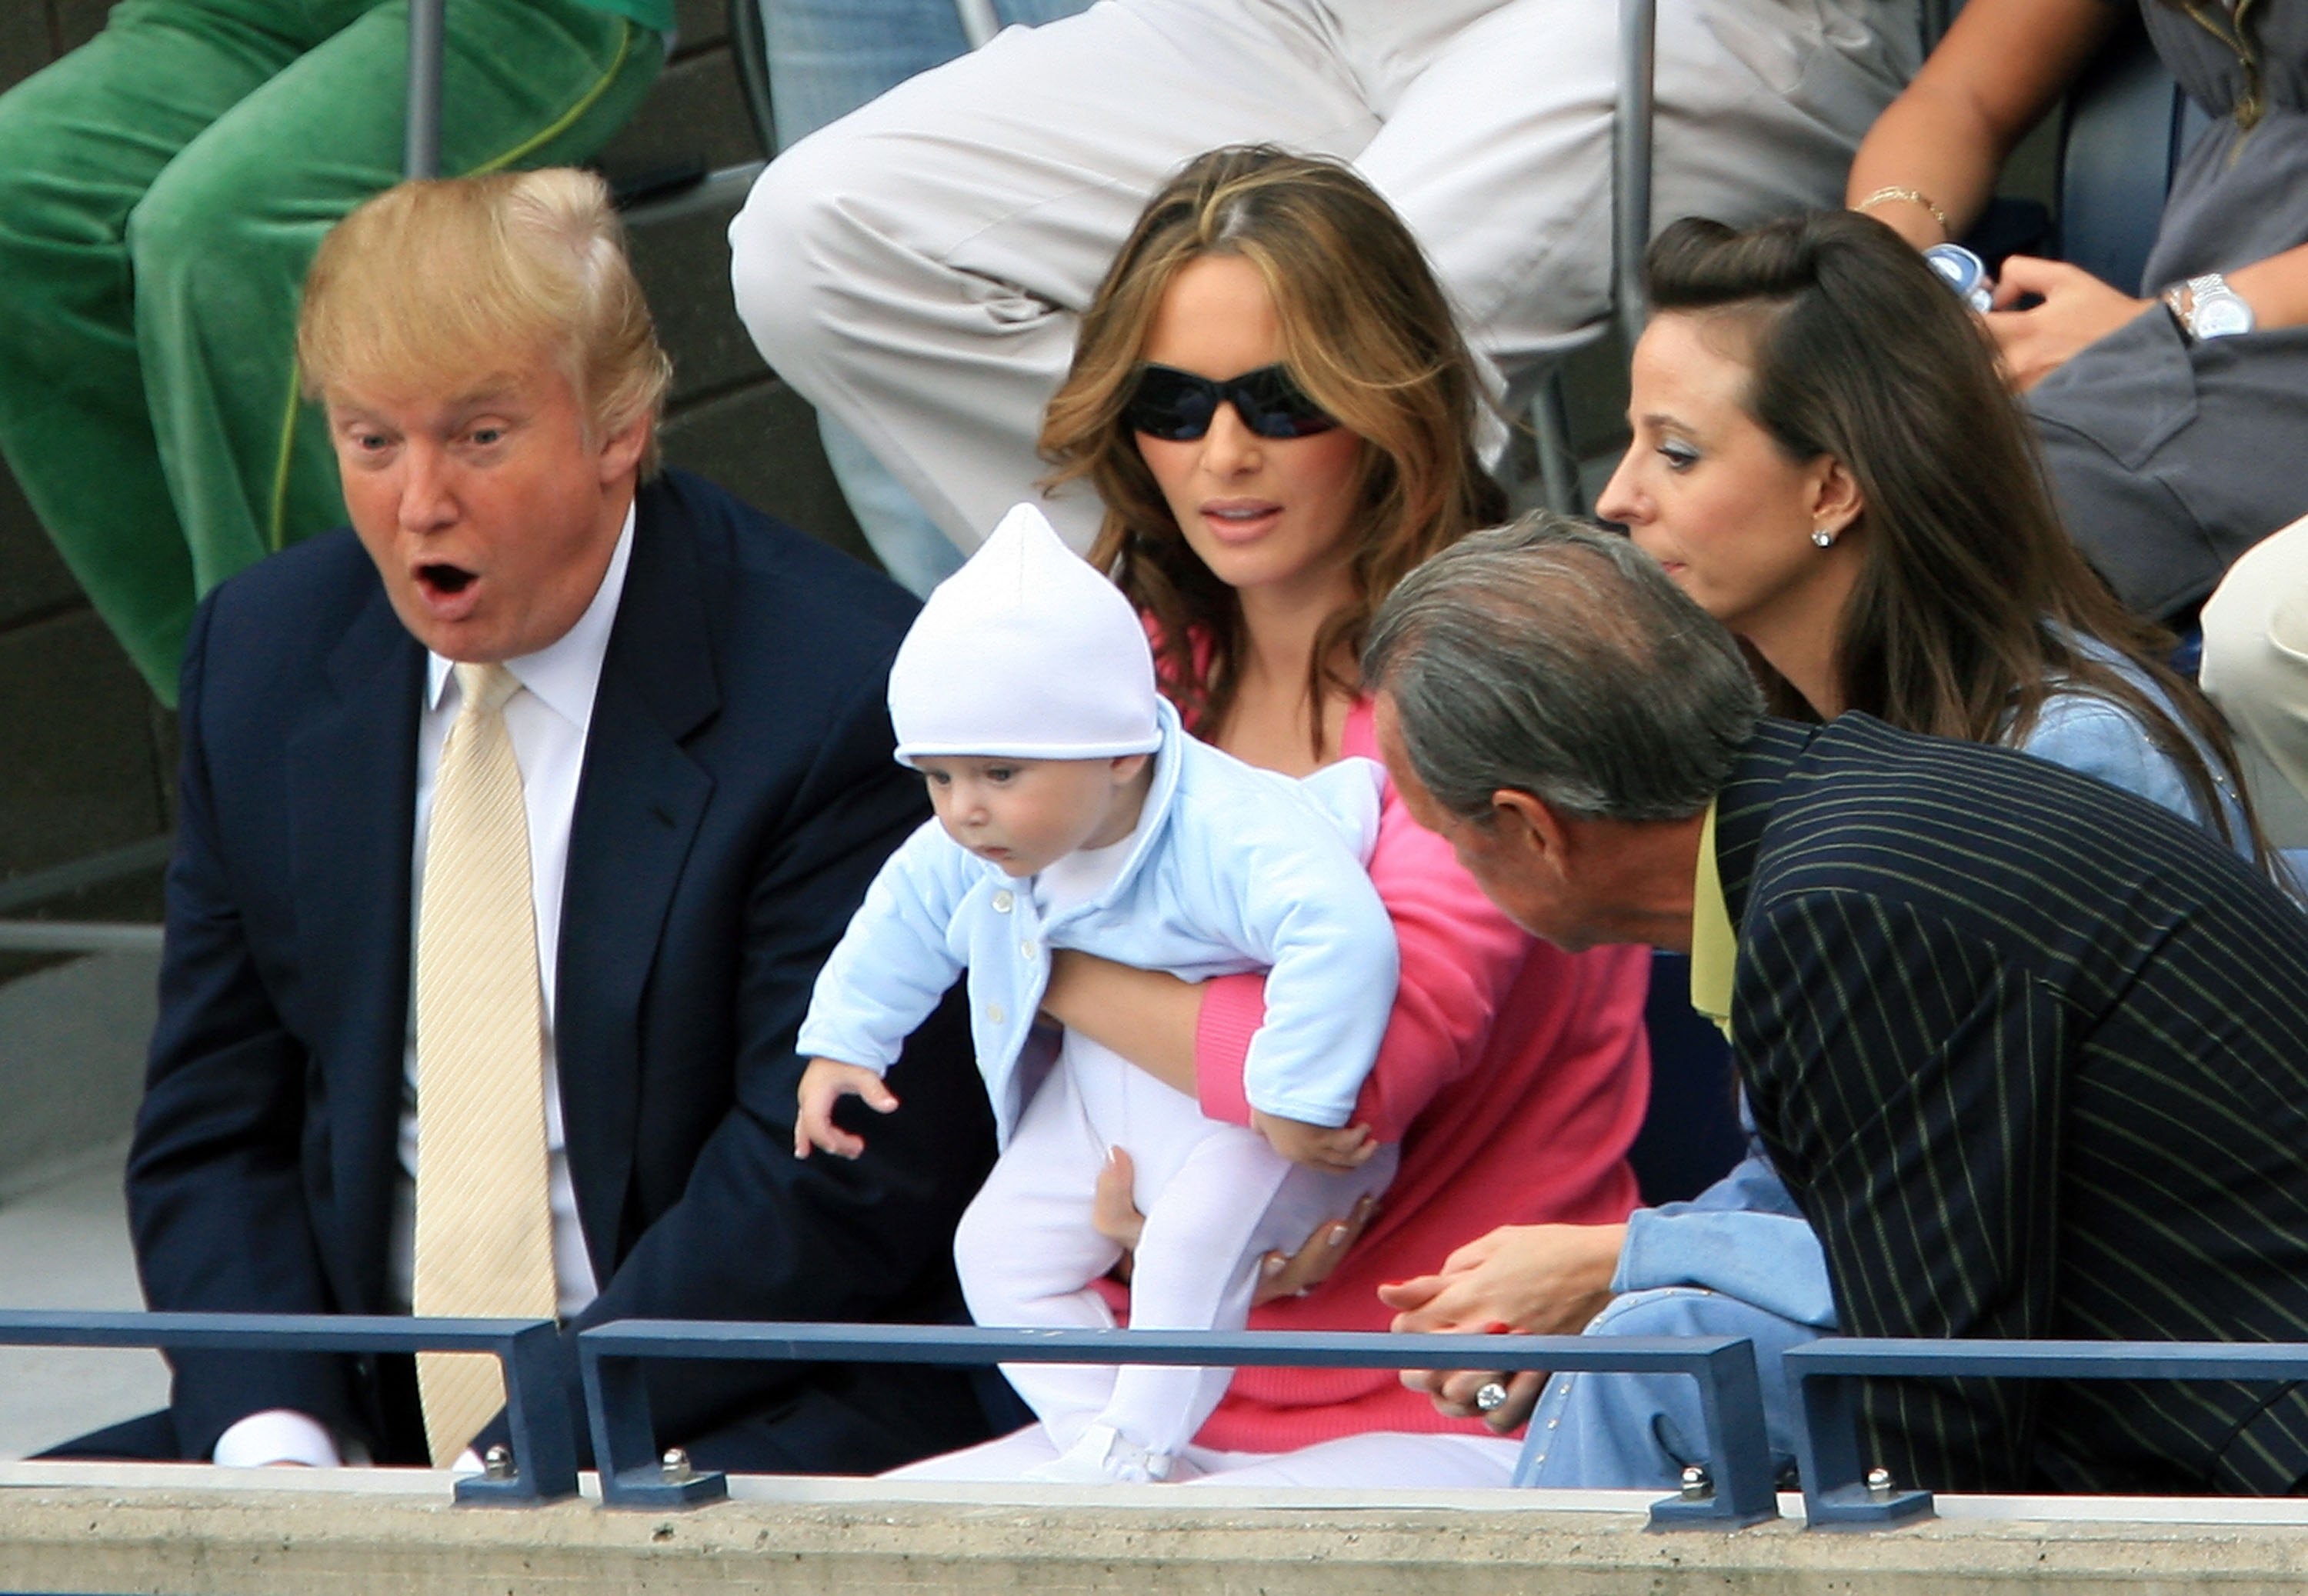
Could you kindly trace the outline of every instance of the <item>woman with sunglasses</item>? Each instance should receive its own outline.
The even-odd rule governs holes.
[[[1356,653],[1367,619],[1395,582],[1426,555],[1505,512],[1473,446],[1482,401],[1475,367],[1419,249],[1382,200],[1345,167],[1262,147],[1201,157],[1150,202],[1084,319],[1071,374],[1052,402],[1040,441],[1058,481],[1088,480],[1105,502],[1104,529],[1093,555],[1147,615],[1168,691],[1200,736],[1254,764],[1301,775],[1349,754],[1375,755],[1369,704],[1357,691]],[[1356,1118],[1401,1147],[1396,1183],[1356,1240],[1348,1223],[1326,1228],[1311,1250],[1336,1265],[1312,1291],[1254,1310],[1253,1328],[1382,1330],[1392,1315],[1376,1293],[1383,1283],[1433,1268],[1468,1239],[1507,1223],[1621,1221],[1637,1198],[1624,1155],[1647,1107],[1646,955],[1624,948],[1567,957],[1513,927],[1389,793],[1371,871],[1401,944],[1401,991]],[[1477,1424],[1443,1418],[1385,1371],[1244,1369],[1186,1461],[1236,1481],[1503,1483],[1515,1448]],[[1046,1009],[1201,1103],[1209,1116],[1242,1122],[1241,1059],[1263,1010],[1258,974],[1195,983],[1067,954],[1054,969]],[[1033,1431],[909,1472],[977,1478],[1012,1476],[1048,1450]],[[1576,1309],[1549,1328],[1577,1329]]]

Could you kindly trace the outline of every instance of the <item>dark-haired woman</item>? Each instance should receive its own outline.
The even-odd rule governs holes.
[[[2172,639],[2123,610],[2082,561],[2058,520],[2019,413],[1969,313],[1922,260],[1883,225],[1852,212],[1816,212],[1738,232],[1700,219],[1677,222],[1654,243],[1647,261],[1654,318],[1634,353],[1630,412],[1634,441],[1598,504],[1751,648],[1782,713],[1826,719],[1856,708],[1907,730],[2016,746],[2139,794],[2212,830],[2253,858],[2262,854],[2245,807],[2230,735],[2216,710],[2166,664]]]

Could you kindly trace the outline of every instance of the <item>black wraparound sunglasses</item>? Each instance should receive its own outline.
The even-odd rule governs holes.
[[[1124,420],[1132,429],[1168,442],[1190,442],[1204,437],[1220,402],[1231,404],[1245,426],[1258,436],[1277,440],[1304,437],[1335,428],[1339,425],[1301,390],[1282,365],[1270,365],[1219,382],[1162,365],[1146,364],[1138,367],[1134,387],[1124,410]]]

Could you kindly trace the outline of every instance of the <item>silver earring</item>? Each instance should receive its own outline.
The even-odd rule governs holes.
[[[1818,547],[1823,549],[1830,547],[1835,542],[1835,534],[1824,527],[1815,527],[1811,535],[1811,540]]]

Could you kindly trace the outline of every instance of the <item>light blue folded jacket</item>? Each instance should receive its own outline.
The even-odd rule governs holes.
[[[1377,834],[1382,773],[1369,759],[1344,759],[1303,782],[1252,767],[1188,735],[1165,701],[1152,783],[1131,851],[1115,880],[1095,898],[1041,921],[1029,885],[957,845],[935,819],[923,825],[886,862],[820,975],[797,1042],[800,1052],[884,1071],[960,972],[968,970],[973,1038],[1005,1147],[1031,1090],[1018,1064],[1048,979],[1050,949],[1070,948],[1189,980],[1268,968],[1265,1020],[1250,1046],[1244,1067],[1246,1097],[1260,1111],[1327,1127],[1347,1125],[1395,1000],[1399,957],[1390,919],[1364,867]]]

